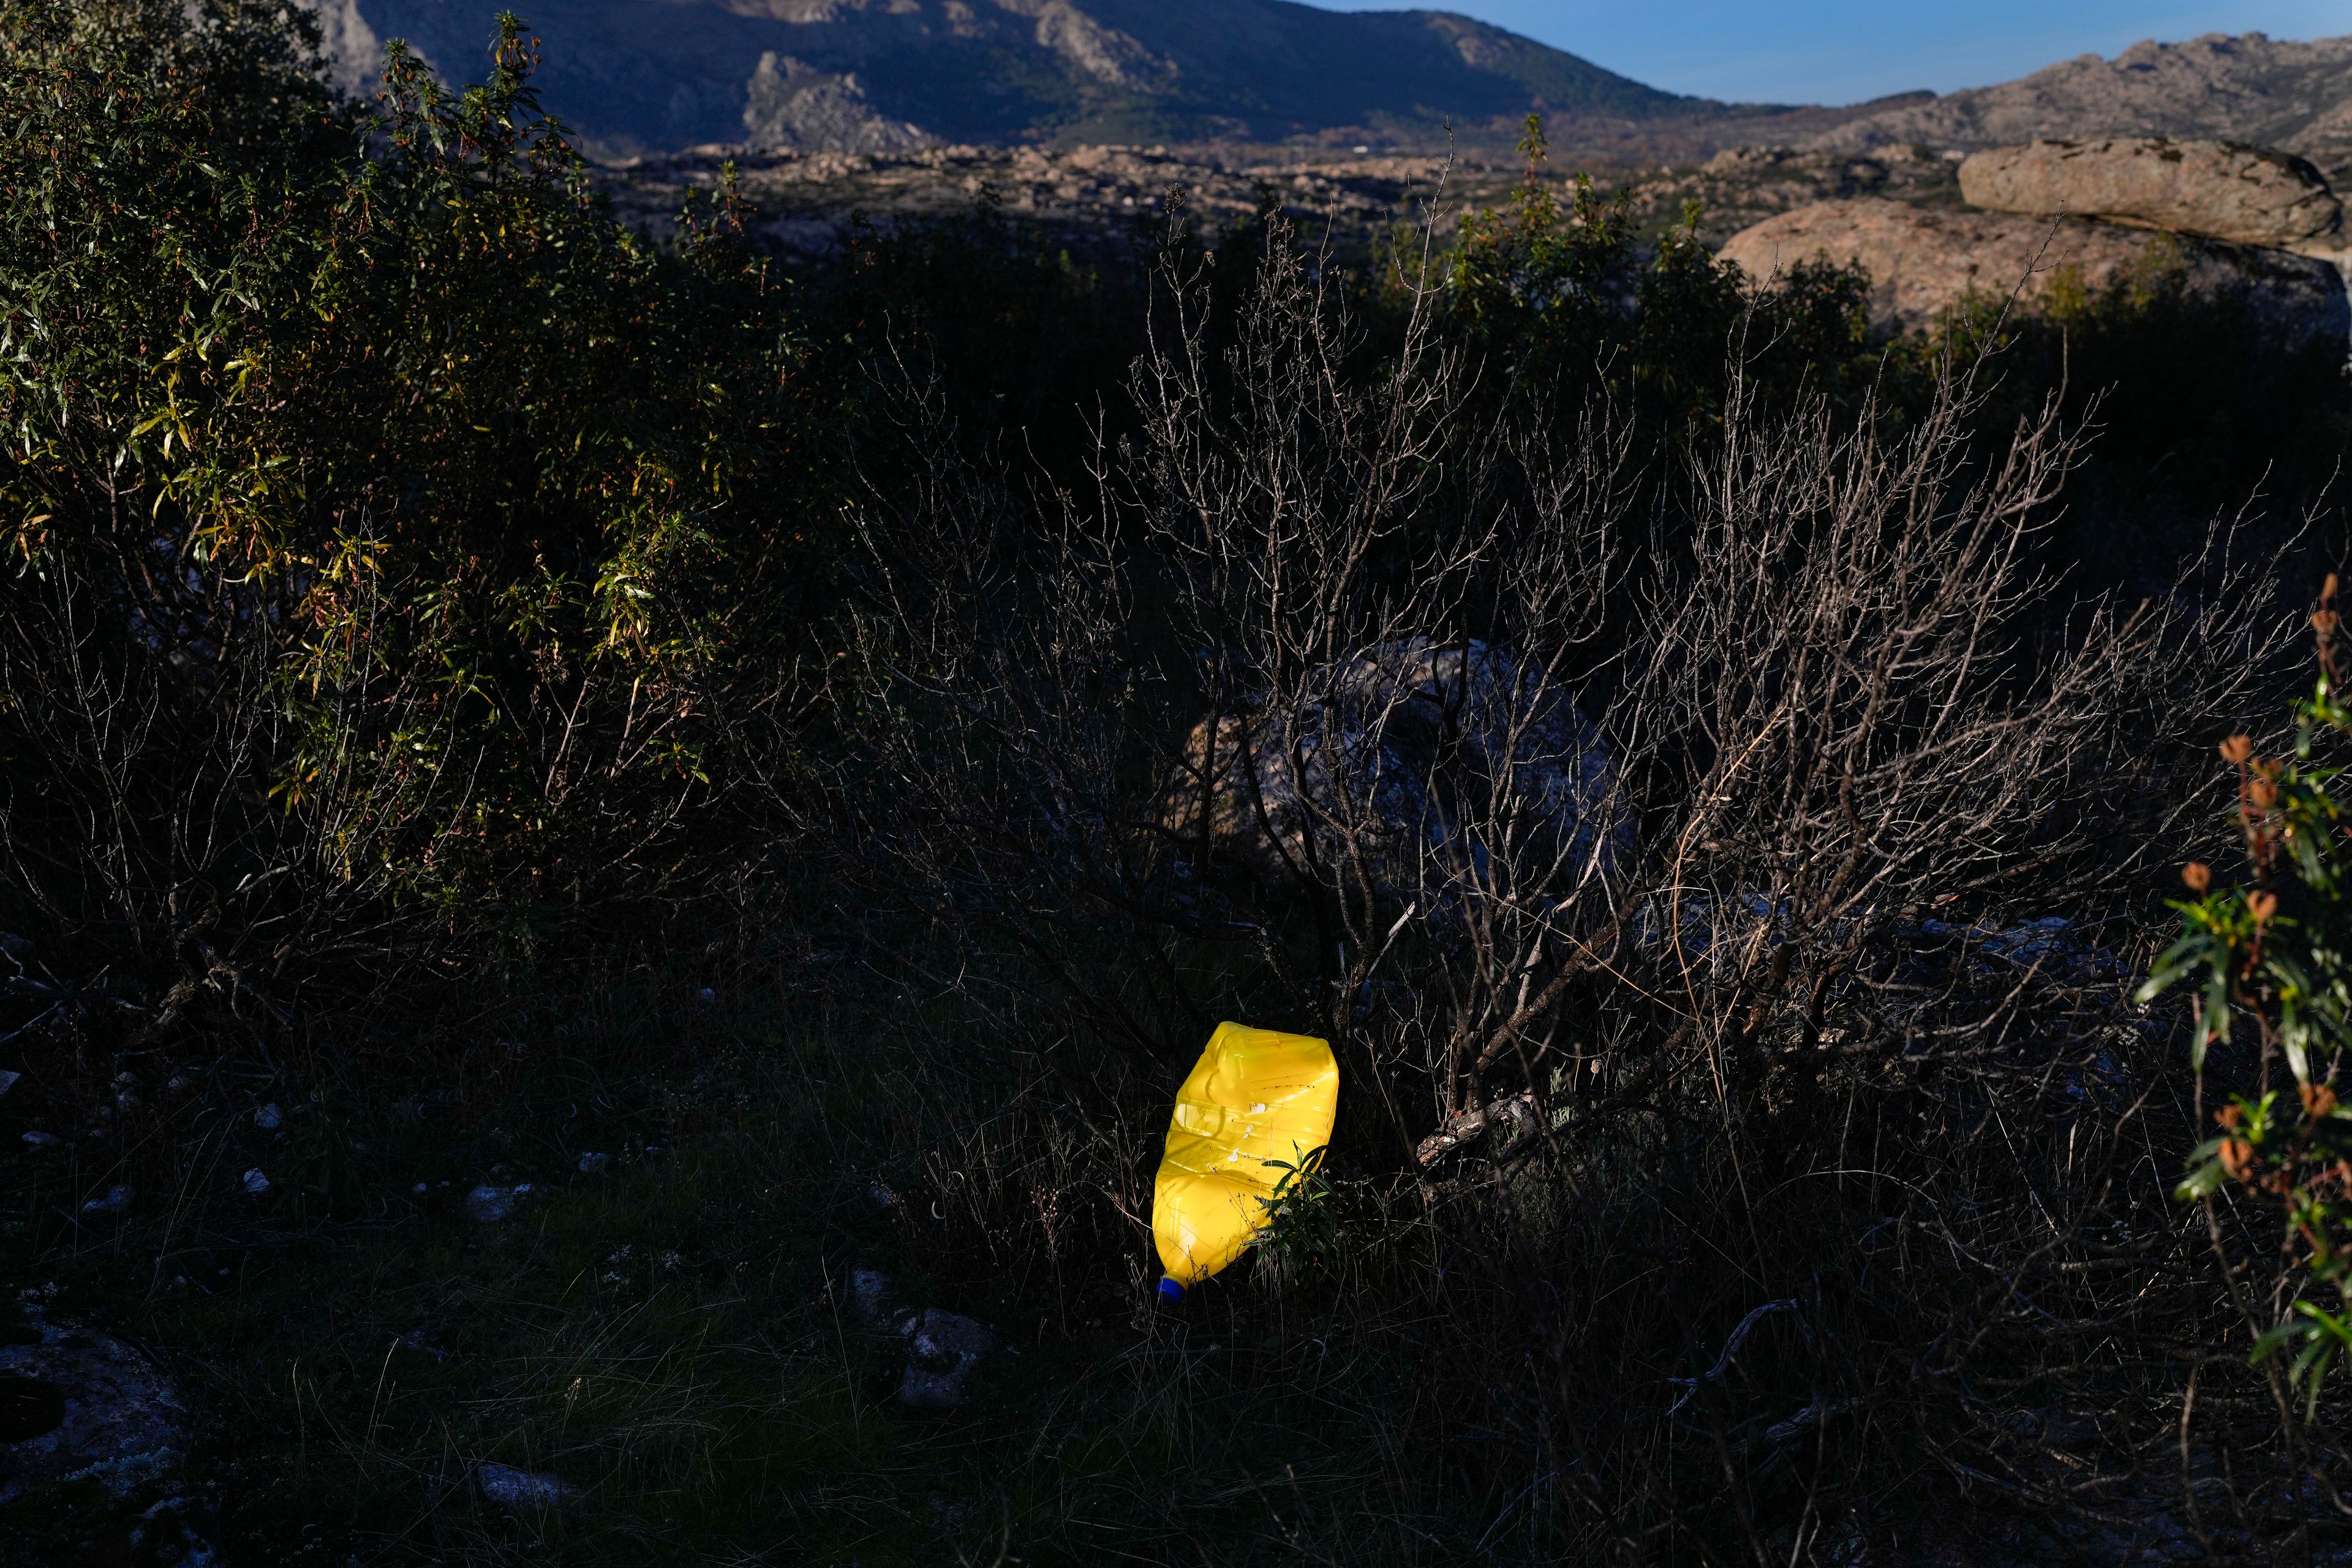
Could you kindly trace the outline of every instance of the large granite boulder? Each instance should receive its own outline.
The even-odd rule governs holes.
[[[2034,300],[2063,276],[2095,292],[2118,278],[2162,276],[2178,268],[2189,292],[2216,300],[2243,300],[2270,342],[2293,350],[2319,340],[2341,345],[2352,329],[2343,277],[2326,261],[2278,249],[2243,246],[2075,218],[1929,209],[1887,200],[1854,199],[1816,203],[1768,218],[1731,237],[1720,254],[1761,283],[1801,263],[1819,258],[1864,267],[1872,279],[1872,324],[1884,331],[1927,329],[1969,294]]]
[[[2233,142],[2145,137],[2118,137],[2086,141],[2045,140],[1977,152],[1961,163],[1958,175],[1964,199],[1976,207],[2010,214],[2096,217],[2257,246],[2293,247],[2316,244],[2333,248],[2342,222],[2342,206],[2315,165],[2295,155]]]

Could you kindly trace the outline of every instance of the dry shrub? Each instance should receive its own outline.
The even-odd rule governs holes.
[[[1474,412],[1470,369],[1432,334],[1426,289],[1396,355],[1368,378],[1319,269],[1276,232],[1227,354],[1212,353],[1201,278],[1171,260],[1154,349],[1134,372],[1140,433],[1098,451],[1090,494],[1033,494],[952,460],[876,491],[862,518],[871,564],[836,706],[860,747],[838,777],[836,826],[869,890],[947,933],[944,963],[906,965],[1049,1053],[1074,1102],[1120,1128],[1099,1142],[1095,1188],[1133,1195],[1171,1083],[1221,1016],[1329,1037],[1349,1086],[1316,1246],[1277,1247],[1225,1310],[1314,1310],[1418,1347],[1413,1441],[1542,1502],[1544,1539],[1627,1562],[1698,1552],[1785,1563],[1889,1543],[1942,1504],[2068,1511],[2122,1501],[2179,1429],[2178,1385],[2216,1310],[2167,1189],[2192,1135],[2174,1021],[2126,1004],[2162,872],[2208,835],[2207,743],[2274,689],[2286,617],[2223,530],[2175,594],[2140,605],[2060,598],[2038,553],[2079,441],[2046,409],[1989,455],[1970,442],[1977,372],[1949,364],[1931,408],[1906,425],[1812,406],[1767,418],[1737,388],[1720,430],[1664,469],[1612,410]],[[1012,1196],[971,1220],[1055,1252]],[[2219,1513],[2260,1539],[2277,1491]],[[1107,1247],[1092,1278],[1131,1273]]]

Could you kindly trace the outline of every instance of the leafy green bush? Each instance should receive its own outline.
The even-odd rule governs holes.
[[[451,94],[395,47],[377,114],[333,100],[306,54],[308,13],[276,0],[221,0],[188,16],[172,0],[83,6],[26,0],[0,26],[0,345],[1,500],[10,557],[0,750],[9,790],[7,920],[104,946],[135,937],[157,986],[233,970],[259,988],[264,966],[289,984],[299,952],[395,948],[496,931],[527,945],[560,905],[676,901],[719,875],[694,832],[726,806],[719,753],[745,767],[803,646],[829,561],[816,418],[780,292],[724,195],[662,248],[614,225],[530,89],[531,47],[507,17],[482,85]],[[172,802],[201,801],[202,832],[168,830]]]
[[[2352,1117],[2338,1087],[2352,1038],[2352,881],[2340,747],[2352,734],[2352,712],[2340,695],[2335,656],[2336,580],[2331,574],[2314,617],[2321,672],[2311,697],[2296,705],[2291,752],[2267,757],[2242,733],[2222,742],[2221,754],[2238,772],[2235,816],[2251,874],[2250,885],[2216,889],[2210,867],[2192,861],[2183,874],[2193,897],[2179,904],[2185,929],[2139,992],[2149,1002],[2177,987],[2192,986],[2197,1016],[2191,1052],[2202,1085],[2214,1047],[2236,1047],[2223,1082],[2234,1091],[2214,1116],[2221,1130],[2197,1150],[2179,1195],[2205,1205],[2238,1309],[2253,1335],[2252,1359],[2284,1361],[2283,1382],[2302,1394],[2306,1420],[2315,1417],[2328,1374],[2352,1356]],[[2262,1218],[2224,1234],[2219,1204],[2234,1192]],[[2283,1066],[2294,1089],[2290,1100],[2278,1076]]]
[[[1804,262],[1769,290],[1758,291],[1735,266],[1719,262],[1696,237],[1696,211],[1647,258],[1637,252],[1628,203],[1602,197],[1588,176],[1576,176],[1563,203],[1543,182],[1547,148],[1539,117],[1530,116],[1521,145],[1527,176],[1509,209],[1465,214],[1445,275],[1451,330],[1502,371],[1504,384],[1570,407],[1599,390],[1630,401],[1662,433],[1719,422],[1736,374],[1768,402],[1787,407],[1801,397],[1825,397],[1852,411],[1884,381],[1882,354],[1870,341],[1864,310],[1868,279],[1855,268]]]

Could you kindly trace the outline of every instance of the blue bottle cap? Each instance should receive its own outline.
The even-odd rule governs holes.
[[[1157,1294],[1160,1302],[1169,1306],[1179,1304],[1184,1299],[1185,1289],[1181,1284],[1171,1278],[1164,1276],[1158,1281]]]

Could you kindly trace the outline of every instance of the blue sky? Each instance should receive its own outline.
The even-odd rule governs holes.
[[[2007,79],[2064,58],[2093,51],[2110,56],[2143,37],[2179,39],[2210,32],[2263,31],[2276,37],[2304,38],[2352,33],[2352,0],[1312,0],[1332,9],[1407,9],[1427,5],[1466,13],[1519,31],[1638,79],[1673,90],[1740,100],[1848,102],[1922,87],[1940,91]]]

